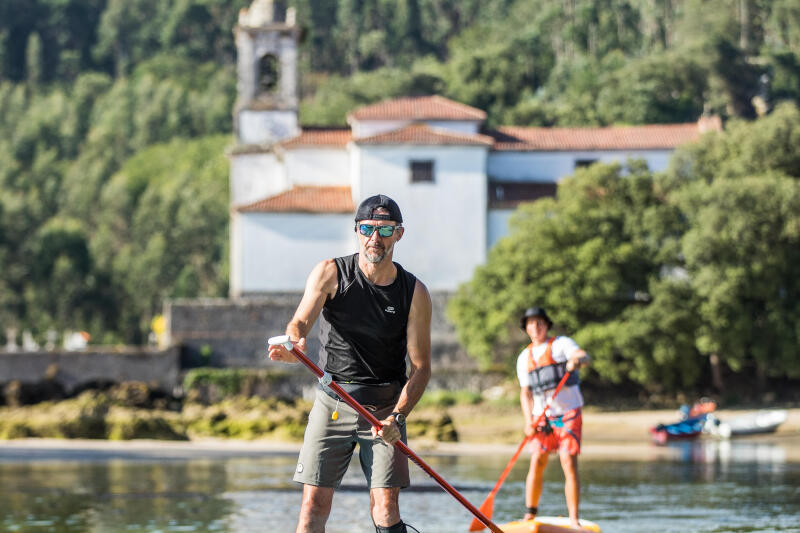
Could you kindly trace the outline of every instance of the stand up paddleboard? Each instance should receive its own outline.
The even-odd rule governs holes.
[[[499,526],[504,533],[601,533],[601,529],[597,524],[587,520],[580,519],[581,530],[577,530],[570,527],[570,520],[566,517],[550,517],[542,516],[532,520],[511,522]]]

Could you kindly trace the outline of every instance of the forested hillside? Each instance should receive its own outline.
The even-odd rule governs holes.
[[[224,150],[230,145],[235,87],[235,51],[232,29],[246,0],[0,0],[0,327],[0,343],[8,325],[32,330],[41,341],[47,329],[87,329],[96,342],[141,342],[164,297],[226,294],[227,282],[227,163]],[[704,112],[749,120],[771,111],[781,100],[800,100],[800,7],[795,0],[292,0],[304,36],[301,51],[301,121],[305,124],[344,124],[345,112],[359,105],[398,95],[437,93],[486,110],[489,125],[601,125],[694,121]],[[655,370],[609,370],[607,375],[641,380]],[[691,379],[675,375],[675,383]]]

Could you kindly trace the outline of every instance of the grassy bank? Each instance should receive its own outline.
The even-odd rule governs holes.
[[[301,399],[292,401],[240,396],[232,396],[210,404],[188,400],[179,402],[162,399],[151,401],[141,395],[129,394],[133,384],[127,384],[124,391],[119,386],[105,391],[85,391],[75,398],[11,407],[0,407],[0,439],[42,438],[127,440],[135,439],[191,440],[204,438],[263,439],[293,442],[301,442],[311,404]],[[424,415],[416,416],[408,425],[408,436],[440,442],[455,442],[459,437],[451,417],[433,402]]]
[[[198,369],[187,374],[182,398],[161,397],[142,383],[127,382],[102,390],[88,390],[72,398],[26,405],[19,401],[21,397],[8,394],[16,389],[5,387],[5,406],[0,406],[0,439],[42,438],[123,440],[152,439],[186,441],[210,438],[299,442],[302,438],[311,404],[305,400],[280,397],[280,376],[261,371],[222,369]],[[519,387],[510,380],[503,385],[478,393],[466,391],[428,390],[419,402],[408,422],[409,439],[434,443],[481,443],[514,444],[521,438],[522,422],[518,399]],[[607,394],[589,387],[585,392],[584,441],[649,442],[648,427],[677,419],[676,408],[683,402],[690,403],[690,398],[673,398],[655,403],[630,396]],[[720,408],[737,410],[775,407],[798,407],[796,402],[778,402],[765,398],[758,404],[721,404]],[[781,428],[782,432],[800,433],[800,414],[796,414]]]
[[[174,405],[134,406],[118,399],[113,391],[85,391],[76,398],[25,406],[0,408],[0,438],[7,439],[35,437],[54,438],[78,438],[124,440],[137,438],[183,440],[204,437],[225,437],[249,439],[270,437],[279,440],[294,440],[302,437],[310,405],[303,401],[287,402],[270,399],[246,398],[237,397],[211,405],[192,403]]]

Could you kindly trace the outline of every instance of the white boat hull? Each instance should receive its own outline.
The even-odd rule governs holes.
[[[704,431],[709,434],[721,438],[727,438],[750,435],[773,433],[787,418],[787,410],[763,410],[751,414],[738,417],[726,422],[710,416],[705,425]]]

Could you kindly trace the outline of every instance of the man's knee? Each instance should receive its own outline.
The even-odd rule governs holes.
[[[376,533],[407,533],[407,528],[402,520],[394,525],[389,527],[385,527],[376,525]]]
[[[544,468],[547,464],[549,459],[549,452],[538,450],[532,454],[531,459],[531,464],[536,467],[540,469]]]
[[[330,512],[332,504],[334,490],[332,488],[318,487],[308,485],[304,485],[303,497],[301,507],[301,512],[327,516]]]
[[[578,460],[578,456],[573,454],[560,454],[560,460],[562,467],[565,472],[570,471],[577,471]]]

